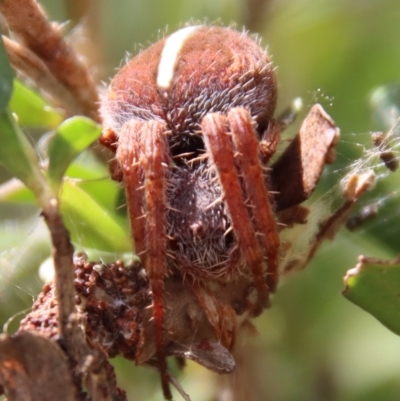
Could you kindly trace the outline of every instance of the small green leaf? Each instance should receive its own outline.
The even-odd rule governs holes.
[[[0,40],[0,112],[3,112],[7,106],[9,102],[13,88],[13,84],[14,74],[9,62],[7,55],[5,51],[3,40]]]
[[[45,179],[38,166],[38,160],[34,149],[22,131],[20,130],[11,114],[7,110],[0,113],[0,136],[3,146],[0,146],[0,161],[9,171],[12,175],[19,179],[30,189],[34,192],[39,201],[46,187]]]
[[[118,190],[113,181],[109,178],[108,167],[103,163],[96,159],[90,151],[85,151],[79,157],[69,165],[66,173],[66,177],[71,178],[75,180],[79,180],[79,186],[98,203],[99,203],[110,209],[115,209],[115,199],[117,198]],[[0,202],[19,203],[35,203],[35,198],[32,192],[19,180],[14,178],[0,185]]]
[[[97,180],[107,178],[111,182],[116,182],[111,180],[109,170],[108,164],[99,160],[93,153],[90,149],[89,150],[83,151],[69,166],[65,174],[67,177],[80,179],[87,180]]]
[[[348,271],[345,280],[346,287],[343,294],[346,298],[372,315],[393,332],[400,335],[400,260],[386,262],[376,259],[369,259],[360,257],[360,261],[355,268]]]
[[[373,91],[370,97],[370,103],[374,118],[380,126],[386,130],[392,127],[400,117],[400,81],[386,85],[380,86]]]
[[[72,237],[73,241],[81,246],[101,251],[116,252],[132,252],[132,244],[126,219],[122,218],[115,213],[115,209],[111,210],[100,204],[80,187],[81,186],[66,179],[61,192],[61,210],[64,221]]]
[[[17,114],[19,123],[23,126],[36,127],[41,127],[49,129],[54,129],[62,122],[63,118],[62,114],[55,109],[49,106],[45,100],[34,91],[15,79],[13,93],[10,102],[10,109]]]
[[[86,148],[94,141],[98,138],[101,132],[101,127],[92,120],[85,117],[72,117],[61,124],[58,128],[56,133],[50,142],[48,150],[49,160],[48,175],[53,188],[57,189],[61,183],[64,174],[68,166],[76,156]]]
[[[28,189],[20,180],[14,178],[0,185],[0,202],[21,203],[35,203],[35,198],[33,192]]]

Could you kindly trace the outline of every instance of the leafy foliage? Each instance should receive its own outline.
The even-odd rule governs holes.
[[[357,267],[347,272],[345,281],[346,285],[343,295],[352,302],[373,315],[383,324],[395,333],[400,335],[400,265],[399,261],[392,263],[377,260],[377,261],[361,260]]]
[[[63,115],[56,109],[52,107],[40,96],[33,90],[17,80],[14,80],[13,92],[9,104],[10,108],[18,117],[19,124],[24,127],[39,127],[47,129],[54,129],[63,121]]]

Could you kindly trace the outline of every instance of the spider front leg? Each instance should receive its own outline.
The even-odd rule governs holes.
[[[132,120],[124,124],[119,136],[116,156],[122,172],[124,181],[131,228],[137,254],[141,259],[148,276],[153,300],[153,313],[155,325],[155,335],[158,366],[161,376],[163,392],[166,399],[172,399],[169,384],[165,354],[164,327],[164,280],[166,273],[166,248],[165,215],[166,170],[168,166],[168,145],[165,134],[166,130],[165,123],[157,121],[144,122]]]
[[[267,286],[272,293],[276,290],[278,279],[278,254],[280,242],[274,216],[265,182],[265,179],[259,157],[259,145],[249,112],[245,109],[241,108],[232,109],[228,115],[228,119],[236,150],[241,172],[245,183],[247,201],[252,207],[254,222],[262,247],[266,250],[268,265]]]
[[[251,269],[259,296],[261,305],[267,306],[269,292],[275,290],[277,275],[277,254],[279,243],[274,220],[271,220],[272,214],[258,156],[258,145],[252,125],[250,116],[246,116],[247,111],[243,109],[233,109],[227,118],[217,113],[206,115],[202,121],[202,129],[206,148],[215,167],[218,176],[239,248],[246,265]],[[264,256],[259,245],[258,236],[262,244],[267,245],[268,269],[272,273],[267,286],[264,278],[263,263]],[[260,211],[260,221],[255,221],[257,232],[255,232],[252,221],[258,219],[258,211],[250,213],[249,208],[256,210],[260,207],[267,209]],[[237,165],[245,183],[244,194],[237,169]],[[273,227],[263,227],[264,222]],[[267,238],[271,238],[271,245],[267,243]]]

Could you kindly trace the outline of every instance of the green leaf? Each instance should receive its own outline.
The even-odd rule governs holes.
[[[64,174],[68,166],[76,156],[90,145],[94,141],[98,138],[101,132],[101,127],[92,120],[85,117],[73,117],[63,122],[58,128],[57,131],[51,141],[48,150],[49,160],[48,175],[53,188],[57,189],[61,183]]]
[[[118,207],[121,203],[119,199],[120,186],[109,178],[107,167],[93,156],[88,150],[78,157],[69,167],[67,171],[68,177],[64,177],[64,183],[61,193],[61,210],[64,221],[71,234],[74,243],[86,250],[91,249],[106,252],[132,253],[132,241],[129,234],[129,227],[125,208]],[[25,203],[36,202],[33,194],[20,180],[12,179],[0,186],[0,202]]]
[[[345,280],[346,287],[343,294],[346,298],[363,309],[368,312],[376,318],[384,325],[396,334],[400,335],[400,259],[393,261],[384,261],[377,259],[371,259],[360,257],[360,261],[355,268],[348,271]]]
[[[0,112],[4,111],[7,106],[10,99],[13,88],[13,84],[14,74],[9,62],[7,55],[5,51],[3,40],[0,40]]]
[[[383,85],[375,89],[372,93],[370,97],[370,103],[374,118],[378,124],[387,130],[394,125],[400,116],[400,82],[397,82],[386,85]]]
[[[101,251],[116,252],[132,252],[132,244],[126,219],[119,216],[115,213],[115,207],[110,210],[99,203],[81,188],[79,184],[72,182],[67,179],[64,183],[61,194],[61,210],[65,224],[71,234],[73,241],[81,246]]]
[[[78,158],[69,165],[65,176],[79,181],[79,186],[97,202],[112,210],[116,207],[115,202],[118,192],[114,182],[110,179],[107,166],[96,159],[90,151],[85,151]],[[0,185],[0,202],[19,203],[35,203],[35,198],[32,192],[19,180],[14,178]]]
[[[111,180],[108,165],[97,158],[90,149],[88,149],[80,154],[69,166],[65,174],[67,177],[80,179],[87,180],[97,180],[107,178],[111,182],[116,182]]]
[[[35,203],[35,198],[33,192],[26,187],[20,180],[14,178],[0,185],[0,202],[21,203]]]
[[[14,80],[14,88],[10,103],[10,109],[17,114],[19,123],[24,126],[37,127],[41,127],[49,129],[54,129],[62,122],[63,118],[62,114],[55,109],[49,106],[46,101],[33,90],[16,80]]]
[[[30,189],[35,193],[36,197],[40,200],[46,187],[46,181],[38,166],[38,160],[34,149],[22,131],[20,130],[11,114],[7,110],[0,113],[0,136],[3,146],[0,146],[0,161],[9,171],[12,175],[19,179]]]

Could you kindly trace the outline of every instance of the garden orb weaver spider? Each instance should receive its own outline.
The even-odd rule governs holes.
[[[277,84],[272,64],[266,52],[245,33],[222,27],[190,25],[161,40],[131,60],[114,78],[102,103],[104,130],[101,142],[117,153],[112,168],[113,177],[124,182],[135,251],[141,259],[148,277],[152,294],[157,362],[165,398],[171,399],[166,366],[164,280],[167,275],[179,275],[194,292],[223,345],[229,349],[233,346],[235,329],[227,330],[222,318],[215,318],[208,282],[228,283],[241,277],[251,277],[258,298],[250,313],[255,315],[268,305],[269,295],[277,289],[280,242],[275,212],[295,207],[310,196],[319,178],[324,164],[332,159],[332,148],[338,139],[338,130],[319,105],[314,106],[295,139],[272,168],[266,167],[280,142],[280,133],[287,121],[273,118],[277,96]],[[224,311],[235,320],[234,307]],[[307,163],[307,151],[313,155]],[[288,176],[293,184],[288,188]]]

